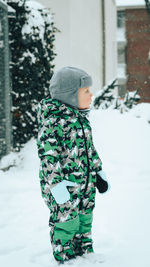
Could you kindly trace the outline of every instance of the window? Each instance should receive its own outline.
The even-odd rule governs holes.
[[[125,28],[125,12],[123,11],[118,11],[117,20],[117,27],[120,28]]]

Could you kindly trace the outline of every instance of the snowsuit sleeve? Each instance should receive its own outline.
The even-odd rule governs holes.
[[[51,189],[59,183],[64,180],[64,175],[61,169],[61,158],[62,148],[60,140],[60,138],[62,134],[60,130],[57,125],[52,124],[50,119],[46,121],[42,118],[41,108],[39,104],[38,109],[38,125],[39,125],[37,141],[38,155],[40,159],[40,167],[39,172],[40,182],[42,197],[43,197],[45,202],[50,209],[51,202],[52,200]]]

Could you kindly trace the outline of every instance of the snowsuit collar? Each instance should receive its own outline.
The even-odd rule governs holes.
[[[50,98],[45,98],[40,101],[37,112],[38,120],[40,123],[41,116],[45,118],[43,119],[48,119],[51,115],[55,115],[56,117],[60,117],[60,116],[65,118],[70,117],[78,117],[82,120],[84,120],[85,116],[86,118],[90,116],[89,115],[90,109],[81,109],[75,108],[68,104],[64,103],[59,100]]]
[[[60,100],[54,99],[53,98],[53,102],[57,104],[58,105],[59,105],[60,110],[63,110],[64,111],[64,115],[65,113],[66,107],[70,113],[70,114],[72,113],[78,116],[82,116],[83,117],[89,114],[90,110],[91,109],[82,109],[76,108],[66,103],[61,102]],[[65,110],[64,108],[65,106]],[[68,112],[67,113],[68,115]]]

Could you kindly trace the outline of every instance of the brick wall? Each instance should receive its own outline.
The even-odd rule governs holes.
[[[139,94],[141,98],[140,102],[150,102],[150,64],[148,61],[148,53],[150,50],[150,15],[148,14],[146,9],[131,9],[126,11],[126,28],[127,46],[126,51],[127,71],[128,79],[127,86],[127,90],[132,91],[139,89]]]

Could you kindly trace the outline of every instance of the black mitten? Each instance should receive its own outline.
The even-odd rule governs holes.
[[[105,193],[108,189],[109,186],[107,181],[101,178],[101,177],[97,172],[96,186],[100,194],[101,193]]]

